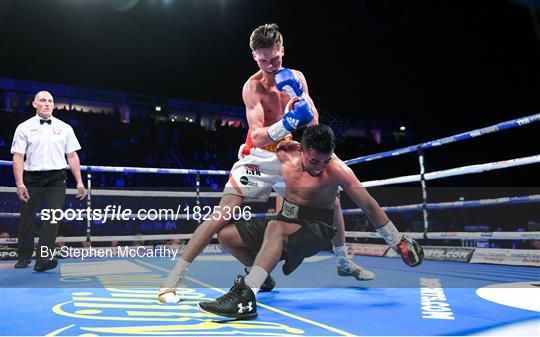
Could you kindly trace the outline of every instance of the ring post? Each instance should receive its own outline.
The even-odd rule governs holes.
[[[424,238],[428,239],[427,238],[427,233],[429,229],[428,213],[427,206],[427,194],[425,174],[424,157],[422,146],[418,146],[417,149],[418,156],[420,169],[420,179],[422,191],[422,209],[424,229]]]
[[[87,209],[91,210],[92,202],[92,170],[90,166],[88,166],[87,169],[86,173],[87,181],[87,202],[86,200]],[[87,215],[86,220],[86,237],[87,241],[90,241],[91,231],[91,217]]]
[[[200,207],[200,173],[201,172],[197,171],[196,176],[196,205]],[[200,218],[198,221],[198,224],[202,223],[201,222]]]

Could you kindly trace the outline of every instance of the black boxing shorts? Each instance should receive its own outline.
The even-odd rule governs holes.
[[[301,228],[289,236],[287,244],[283,248],[282,254],[280,260],[286,260],[282,268],[285,275],[292,273],[302,262],[306,258],[314,255],[326,248],[337,231],[333,225],[334,210],[298,205],[290,202],[284,199],[281,209],[275,218],[275,220],[299,224]],[[269,222],[274,219],[255,219],[248,221],[243,221],[236,223],[236,227],[239,233],[247,247],[254,256],[258,253],[262,245],[265,231]]]

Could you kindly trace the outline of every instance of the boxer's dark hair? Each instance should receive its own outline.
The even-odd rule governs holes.
[[[279,47],[283,46],[283,38],[280,32],[277,24],[273,23],[269,23],[260,26],[255,29],[252,33],[250,37],[250,49],[254,50],[261,48],[266,48],[271,47],[274,43]]]
[[[305,152],[312,149],[320,153],[326,154],[330,154],[334,152],[335,148],[336,139],[333,130],[329,126],[322,124],[317,124],[306,128],[303,134],[301,142],[302,150]]]

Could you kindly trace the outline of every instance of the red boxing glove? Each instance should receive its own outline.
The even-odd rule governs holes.
[[[397,251],[401,256],[403,262],[409,266],[414,267],[419,266],[422,262],[424,257],[424,253],[423,249],[419,243],[405,235],[404,234],[397,247]]]

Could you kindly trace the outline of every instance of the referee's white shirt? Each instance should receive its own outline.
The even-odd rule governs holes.
[[[70,125],[54,117],[50,116],[51,124],[44,123],[40,124],[40,117],[37,115],[19,124],[16,129],[11,149],[12,154],[16,153],[25,154],[24,171],[42,171],[64,169],[67,165],[65,154],[82,149]]]

